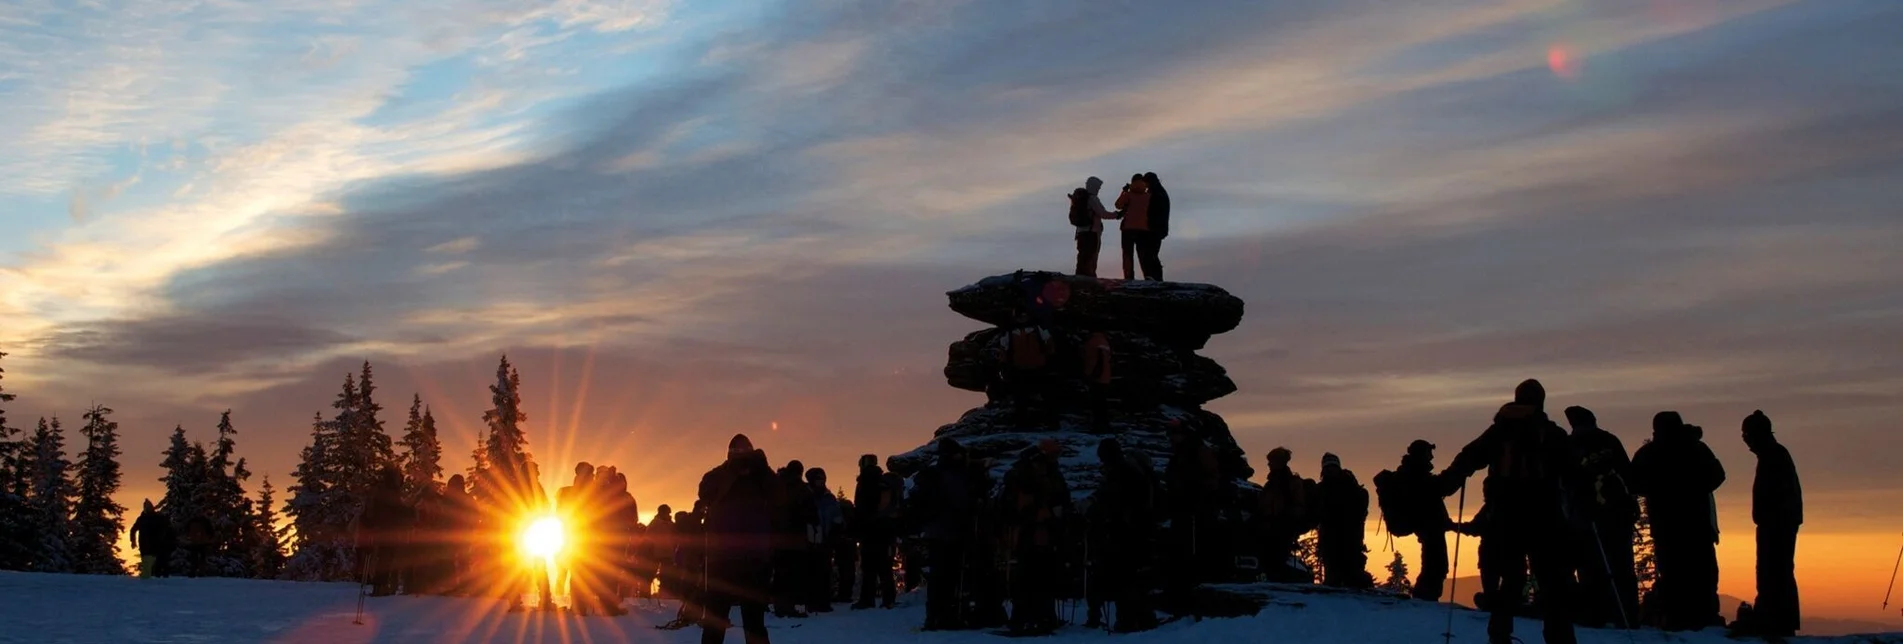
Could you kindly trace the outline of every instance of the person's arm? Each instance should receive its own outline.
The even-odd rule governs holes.
[[[1442,496],[1451,496],[1465,486],[1465,481],[1480,470],[1490,465],[1495,448],[1496,434],[1494,427],[1489,427],[1481,435],[1464,447],[1450,464],[1439,476]]]
[[[1715,492],[1726,481],[1726,475],[1721,461],[1717,458],[1708,445],[1700,442],[1699,446],[1701,451],[1700,457],[1704,464],[1703,481],[1707,492]]]
[[[1107,209],[1105,207],[1099,196],[1093,194],[1088,197],[1088,206],[1098,219],[1103,220],[1112,220],[1116,218],[1116,215]]]
[[[142,527],[143,519],[135,521],[129,531],[130,544],[132,548],[137,548],[139,544],[139,535]]]
[[[1119,210],[1127,209],[1130,199],[1131,193],[1127,191],[1121,193],[1114,203],[1115,207]]]

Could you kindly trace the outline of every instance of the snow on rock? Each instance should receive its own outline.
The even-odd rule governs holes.
[[[989,462],[996,482],[1023,451],[1048,438],[1062,447],[1060,465],[1076,499],[1083,500],[1096,490],[1100,476],[1095,446],[1105,437],[1115,436],[1128,453],[1147,455],[1160,476],[1169,462],[1168,428],[1177,424],[1212,445],[1224,466],[1224,475],[1244,488],[1253,472],[1222,417],[1201,408],[1204,403],[1236,391],[1235,385],[1216,361],[1196,354],[1212,335],[1232,330],[1240,322],[1244,302],[1214,285],[1104,280],[1044,272],[1019,272],[991,277],[948,293],[951,308],[957,313],[998,326],[972,333],[950,345],[944,374],[952,387],[986,393],[988,402],[937,430],[933,442],[889,460],[894,471],[907,476],[930,464],[936,453],[936,438],[954,438],[976,458]],[[1049,304],[1046,328],[1051,331],[1058,352],[1037,386],[1037,402],[1026,403],[1004,392],[999,383],[1001,341],[1029,299],[1029,293],[1044,293]],[[1095,332],[1103,332],[1112,353],[1112,378],[1106,389],[1107,423],[1094,423],[1092,397],[1081,366],[1081,346]],[[1237,494],[1230,504],[1240,503],[1248,495]]]
[[[573,644],[611,642],[686,644],[700,641],[699,630],[659,631],[652,627],[674,617],[674,603],[628,603],[632,613],[621,617],[577,617],[564,613],[507,614],[500,599],[399,597],[369,599],[363,625],[353,625],[357,588],[352,584],[180,578],[145,580],[124,577],[0,572],[0,642],[83,644],[151,642],[314,644],[431,644],[453,642],[492,642],[516,644]],[[1204,644],[1215,642],[1298,644],[1359,644],[1371,642],[1442,643],[1448,617],[1447,606],[1378,595],[1319,591],[1311,586],[1255,585],[1212,589],[1226,597],[1257,606],[1242,617],[1176,621],[1151,632],[1117,635],[1071,626],[1040,640],[1059,643],[1114,642],[1121,644]],[[996,644],[1004,639],[983,631],[921,632],[923,596],[907,595],[894,610],[844,611],[802,620],[768,619],[769,636],[774,644],[873,642],[881,644]],[[1678,633],[1580,630],[1581,644],[1731,644],[1721,631]],[[1485,642],[1485,615],[1461,609],[1454,611],[1452,643]],[[1822,644],[1903,644],[1903,634],[1793,639]],[[1516,623],[1516,635],[1527,644],[1541,643],[1539,623],[1523,619]],[[725,642],[741,642],[741,633],[730,630]]]

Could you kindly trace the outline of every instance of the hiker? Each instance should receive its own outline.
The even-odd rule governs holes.
[[[1341,588],[1364,589],[1372,587],[1373,579],[1366,569],[1365,521],[1368,510],[1369,496],[1352,471],[1343,468],[1339,456],[1326,452],[1322,457],[1321,474],[1319,483],[1321,516],[1317,528],[1317,554],[1321,558],[1325,574],[1324,585]]]
[[[1032,316],[1019,311],[1015,316],[1016,324],[1000,336],[996,350],[1000,364],[998,381],[1011,403],[1014,415],[1028,416],[1041,409],[1044,390],[1047,383],[1047,368],[1057,352],[1055,338],[1048,328],[1033,321]]]
[[[1099,195],[1103,183],[1100,178],[1093,176],[1087,179],[1085,186],[1072,192],[1070,196],[1069,222],[1075,230],[1075,237],[1077,252],[1075,274],[1084,277],[1096,277],[1100,254],[1104,220],[1114,219],[1115,215],[1105,208]]]
[[[614,575],[615,583],[611,586],[603,586],[606,599],[603,604],[608,614],[619,615],[627,613],[620,606],[621,600],[630,597],[645,597],[652,587],[651,572],[644,573],[637,562],[637,556],[645,531],[640,522],[638,502],[629,490],[627,476],[610,466],[604,488],[607,505],[604,509],[605,534],[610,541],[604,551],[609,560],[606,567]]]
[[[1291,468],[1292,453],[1287,447],[1276,447],[1268,453],[1266,459],[1269,469],[1257,499],[1255,519],[1260,537],[1259,564],[1267,575],[1269,581],[1291,583],[1312,583],[1312,571],[1296,570],[1292,562],[1300,536],[1315,528],[1318,515],[1319,494],[1316,483],[1293,472]]]
[[[1544,412],[1545,390],[1537,380],[1526,380],[1516,387],[1513,401],[1501,407],[1490,427],[1461,450],[1441,475],[1443,495],[1451,495],[1463,488],[1467,479],[1484,467],[1488,473],[1483,485],[1484,502],[1492,516],[1483,525],[1482,540],[1490,561],[1483,565],[1500,573],[1498,588],[1488,587],[1486,600],[1491,613],[1488,630],[1491,643],[1504,644],[1512,640],[1514,607],[1521,604],[1529,565],[1540,586],[1545,641],[1551,644],[1571,644],[1577,640],[1570,614],[1573,568],[1570,559],[1566,482],[1576,479],[1577,463],[1565,431],[1549,420]]]
[[[1656,556],[1656,587],[1666,630],[1696,630],[1723,624],[1718,605],[1718,569],[1715,550],[1718,535],[1713,496],[1726,479],[1723,466],[1702,439],[1702,428],[1687,424],[1676,411],[1662,411],[1653,417],[1654,440],[1640,447],[1632,458],[1630,483],[1633,492],[1645,499]]]
[[[1110,626],[1114,632],[1135,632],[1156,628],[1157,622],[1149,600],[1149,588],[1144,572],[1148,567],[1157,498],[1156,477],[1146,455],[1126,452],[1115,437],[1102,439],[1096,447],[1103,479],[1089,508],[1090,540],[1086,546],[1091,575],[1086,593],[1090,597],[1087,627],[1094,628],[1103,626],[1103,605],[1107,600],[1116,606],[1116,623]]]
[[[1411,443],[1396,470],[1379,472],[1373,479],[1384,521],[1390,534],[1401,537],[1414,536],[1419,544],[1421,567],[1411,589],[1412,598],[1436,601],[1442,596],[1444,584],[1449,571],[1446,533],[1452,526],[1435,474],[1432,455],[1437,446],[1424,440],[1416,440]]]
[[[447,541],[445,496],[432,483],[417,488],[413,502],[414,519],[408,530],[403,580],[403,592],[410,595],[431,594],[443,594],[450,570],[453,565],[452,551]]]
[[[976,536],[976,521],[982,499],[990,489],[990,480],[971,466],[965,448],[954,440],[945,437],[935,445],[937,457],[933,465],[916,476],[916,509],[925,522],[923,537],[929,542],[925,630],[955,630],[964,628],[970,619],[964,612],[965,568],[969,563],[967,554]]]
[[[474,581],[475,562],[478,555],[478,513],[473,496],[468,493],[466,479],[462,474],[455,474],[446,481],[438,526],[441,533],[441,541],[449,561],[444,582],[444,592],[453,595],[464,595],[471,592]]]
[[[725,631],[731,628],[730,611],[738,605],[747,644],[767,644],[769,640],[765,619],[771,564],[785,512],[785,487],[775,477],[764,452],[754,449],[746,435],[735,435],[730,442],[726,461],[703,476],[699,486],[699,499],[705,503],[706,558],[707,578],[702,636],[702,644],[717,644],[724,641]]]
[[[859,539],[860,583],[859,600],[851,607],[856,610],[873,608],[876,597],[881,608],[892,608],[895,600],[892,560],[892,553],[897,527],[895,523],[903,488],[888,486],[886,473],[880,468],[876,454],[864,454],[859,461],[860,472],[855,485],[853,523]],[[848,586],[852,583],[851,575],[845,575],[841,582]]]
[[[637,565],[642,574],[656,581],[652,597],[679,597],[675,594],[679,583],[673,557],[679,538],[672,508],[666,504],[661,504],[647,526],[646,532],[637,556]]]
[[[398,559],[405,542],[403,537],[415,519],[414,511],[401,498],[401,473],[392,466],[382,470],[358,517],[356,534],[357,548],[357,560],[362,582],[372,586],[370,596],[376,597],[394,595],[401,580],[397,573],[401,563]],[[193,532],[192,524],[187,524],[188,543]],[[195,517],[193,521],[202,521],[202,517]]]
[[[813,521],[807,531],[808,551],[805,557],[806,573],[804,598],[808,614],[832,612],[831,601],[833,597],[831,552],[845,524],[838,499],[828,487],[828,478],[824,469],[816,467],[806,471],[806,483],[814,512]]]
[[[1752,515],[1756,530],[1756,551],[1757,597],[1748,615],[1739,615],[1738,633],[1780,638],[1793,636],[1801,626],[1798,590],[1794,577],[1794,559],[1797,536],[1803,521],[1803,504],[1801,484],[1789,451],[1776,440],[1770,419],[1760,410],[1756,410],[1742,422],[1742,439],[1758,459],[1753,487]]]
[[[1008,545],[1014,551],[1018,569],[1010,571],[1012,601],[1011,630],[1018,633],[1047,633],[1059,627],[1056,611],[1057,583],[1060,570],[1059,545],[1063,537],[1062,525],[1070,505],[1070,492],[1057,460],[1062,448],[1053,439],[1045,439],[1024,451],[1006,474],[1000,502],[1013,540]]]
[[[1214,452],[1204,440],[1192,434],[1186,426],[1174,421],[1167,428],[1172,453],[1164,471],[1170,517],[1169,551],[1178,559],[1171,564],[1170,591],[1176,604],[1180,606],[1192,588],[1207,577],[1210,569],[1211,549],[1209,545],[1217,524],[1214,501],[1219,488],[1219,466]]]
[[[1149,226],[1149,210],[1152,196],[1145,180],[1141,174],[1133,176],[1115,202],[1121,224],[1120,229],[1124,281],[1135,280],[1139,257],[1145,279],[1160,280],[1160,265],[1156,263],[1155,251]]]
[[[1140,260],[1147,256],[1148,260],[1153,266],[1153,270],[1146,268],[1145,273],[1154,275],[1153,279],[1160,281],[1164,279],[1163,268],[1160,258],[1160,245],[1169,236],[1171,216],[1171,203],[1169,194],[1154,171],[1143,174],[1151,195],[1149,209],[1149,233],[1143,243],[1148,246],[1139,245],[1138,252]]]
[[[572,484],[558,489],[556,499],[556,509],[561,518],[567,543],[562,549],[557,559],[559,580],[557,584],[568,588],[572,608],[578,615],[589,615],[596,611],[596,578],[594,568],[600,565],[597,552],[596,517],[600,495],[597,491],[595,466],[581,461],[575,466]]]
[[[178,542],[170,518],[149,500],[145,498],[142,511],[130,529],[129,536],[131,545],[140,552],[139,575],[143,578],[161,578],[169,576],[169,559]]]
[[[830,603],[852,604],[855,600],[854,591],[854,576],[858,568],[858,527],[855,523],[856,513],[852,499],[845,497],[842,490],[836,496],[841,519],[825,555],[830,558],[833,567],[830,572],[832,577]]]
[[[809,532],[816,520],[813,495],[804,478],[805,470],[803,463],[795,459],[776,472],[785,497],[781,509],[784,514],[776,524],[780,527],[773,557],[772,580],[773,615],[780,618],[804,618],[808,616],[801,605],[806,595],[807,558],[810,547]]]
[[[1580,594],[1578,623],[1594,628],[1609,624],[1622,628],[1636,628],[1638,597],[1633,540],[1640,508],[1627,483],[1631,464],[1621,439],[1598,426],[1595,414],[1585,407],[1571,406],[1564,413],[1572,430],[1571,437],[1584,479],[1574,495],[1581,519],[1588,531],[1578,540],[1583,546],[1576,555]]]
[[[1110,430],[1109,393],[1112,376],[1113,354],[1106,333],[1092,332],[1081,346],[1082,373],[1090,403],[1092,424],[1097,432],[1107,434]]]

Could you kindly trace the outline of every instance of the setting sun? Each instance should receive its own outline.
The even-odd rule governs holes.
[[[526,553],[534,557],[551,558],[559,553],[564,543],[564,536],[561,522],[556,517],[545,517],[533,521],[522,533],[522,546]]]

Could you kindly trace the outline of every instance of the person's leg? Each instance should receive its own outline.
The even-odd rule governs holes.
[[[1801,625],[1798,591],[1794,577],[1794,557],[1798,527],[1758,526],[1757,531],[1757,574],[1758,594],[1754,609],[1766,634],[1786,636],[1793,634]]]
[[[1412,591],[1413,598],[1431,601],[1438,601],[1442,595],[1445,580],[1448,574],[1448,559],[1446,533],[1442,531],[1423,531],[1416,534],[1421,552],[1421,569]]]
[[[1127,281],[1135,279],[1135,252],[1137,239],[1142,234],[1138,231],[1121,231],[1120,238],[1123,278]]]
[[[1688,596],[1688,619],[1693,620],[1688,624],[1690,628],[1699,629],[1714,625],[1720,614],[1718,594],[1719,571],[1716,558],[1715,543],[1705,539],[1700,539],[1696,553],[1692,555],[1695,568],[1696,583],[1694,587],[1695,595]]]
[[[1101,239],[1099,233],[1079,232],[1075,234],[1077,253],[1075,271],[1076,276],[1089,277],[1095,277],[1097,260],[1100,251]]]
[[[1531,538],[1527,540],[1529,548],[1528,555],[1535,577],[1539,584],[1540,606],[1544,622],[1543,635],[1547,644],[1574,644],[1576,637],[1571,612],[1575,604],[1575,593],[1573,580],[1574,566],[1570,556],[1574,549],[1563,539],[1549,539]]]
[[[724,634],[731,627],[730,614],[735,602],[732,592],[710,592],[703,598],[701,619],[702,635],[702,644],[719,644],[724,641]]]
[[[1622,628],[1632,628],[1636,626],[1638,611],[1638,590],[1633,543],[1633,525],[1629,522],[1603,522],[1598,525],[1600,539],[1611,574],[1609,582],[1614,586],[1613,597],[1617,598],[1614,615]],[[1586,588],[1583,592],[1598,592]]]
[[[1159,257],[1161,240],[1154,232],[1145,231],[1137,241],[1137,251],[1143,274],[1146,280],[1163,281],[1163,267]]]
[[[940,540],[930,543],[930,563],[926,581],[927,605],[926,625],[928,629],[949,629],[959,627],[962,620],[962,580],[964,560],[964,545],[946,540]]]
[[[1489,639],[1494,644],[1501,644],[1511,641],[1516,613],[1523,602],[1527,571],[1525,547],[1511,532],[1500,530],[1487,535],[1483,541],[1487,547],[1482,565],[1492,570],[1498,577],[1497,585],[1486,589],[1486,602],[1489,613],[1488,631]]]

